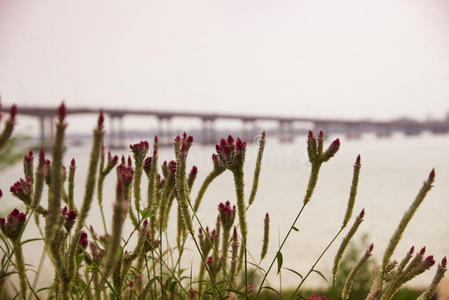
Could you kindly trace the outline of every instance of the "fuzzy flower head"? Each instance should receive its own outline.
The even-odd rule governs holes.
[[[226,201],[226,203],[220,203],[218,207],[219,212],[219,216],[224,230],[228,231],[231,229],[235,219],[236,211],[236,207],[234,204],[231,208],[231,205],[229,201]]]
[[[212,153],[212,158],[214,169],[215,172],[219,174],[220,173],[221,173],[225,170],[226,170],[225,166],[222,164],[220,158],[218,154],[214,153],[213,155]]]
[[[31,177],[27,176],[26,180],[22,178],[11,186],[10,190],[13,195],[24,202],[25,203],[29,204],[31,200],[32,192],[32,186],[33,186]]]
[[[153,159],[150,155],[149,157],[146,157],[144,161],[143,168],[143,169],[148,177],[150,172]]]
[[[176,172],[176,161],[172,160],[170,162],[164,161],[161,167],[162,171],[162,173],[165,179],[168,179],[175,176]]]
[[[193,185],[193,183],[195,180],[198,173],[198,168],[195,166],[194,165],[189,173],[187,180],[189,184],[189,186]]]
[[[324,134],[321,130],[317,138],[311,130],[308,134],[307,144],[307,148],[309,160],[312,164],[320,164],[327,161],[335,155],[338,151],[340,147],[340,140],[338,139],[334,140],[328,147],[324,152],[323,148],[324,138]]]
[[[199,235],[198,233],[200,247],[202,252],[204,256],[206,256],[212,248],[212,247],[218,239],[219,237],[217,232],[215,229],[211,231],[210,232],[209,227],[206,227],[206,232],[204,233],[202,229],[203,228],[199,228]]]
[[[122,180],[125,187],[129,187],[133,179],[134,171],[132,167],[131,166],[127,166],[123,164],[121,164],[117,166],[117,174],[120,180],[121,179]]]
[[[89,243],[89,246],[92,258],[93,259],[95,263],[99,263],[104,254],[105,250],[99,246],[97,242],[94,241]]]
[[[182,138],[178,135],[175,139],[174,141],[174,145],[176,157],[180,156],[185,158],[186,157],[188,152],[194,141],[193,136],[189,135],[187,135],[184,131]]]
[[[227,139],[222,138],[219,144],[216,145],[216,150],[218,157],[220,164],[231,171],[240,170],[243,166],[246,150],[246,142],[241,140],[239,137],[235,140],[230,134]]]
[[[25,177],[29,177],[33,178],[33,167],[34,157],[33,152],[31,149],[24,157],[23,163],[24,169]]]
[[[76,212],[72,210],[68,210],[67,207],[64,207],[61,211],[62,216],[64,221],[64,226],[68,232],[69,231],[70,231],[74,224],[76,220],[77,216]]]
[[[13,212],[12,210],[5,221],[5,218],[0,218],[0,228],[5,235],[12,240],[19,238],[25,226],[26,219],[26,215],[18,210],[19,209],[14,209]]]
[[[146,141],[142,141],[140,142],[135,144],[131,144],[130,147],[131,151],[133,152],[134,158],[136,162],[140,162],[143,161],[148,151],[149,147],[149,143]]]
[[[79,241],[79,243],[82,249],[86,249],[89,243],[88,240],[88,236],[86,232],[85,231],[81,231]]]

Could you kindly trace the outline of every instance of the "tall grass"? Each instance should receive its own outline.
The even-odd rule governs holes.
[[[298,204],[297,213],[266,269],[261,266],[270,246],[270,217],[268,212],[262,217],[264,230],[260,247],[260,259],[255,259],[246,244],[250,228],[245,214],[257,201],[257,192],[266,141],[265,131],[261,136],[251,189],[248,199],[244,192],[246,183],[244,170],[247,142],[231,136],[221,139],[212,155],[213,168],[202,184],[197,195],[191,195],[198,169],[187,170],[188,155],[194,143],[193,137],[186,134],[174,138],[173,161],[159,163],[157,136],[151,146],[146,140],[129,146],[133,156],[119,158],[106,151],[103,145],[104,132],[104,117],[101,111],[94,131],[83,196],[74,194],[75,186],[82,184],[75,181],[76,161],[72,159],[67,171],[63,164],[65,151],[66,109],[62,103],[57,112],[56,132],[50,161],[42,148],[36,165],[32,151],[26,155],[23,162],[24,178],[20,179],[10,188],[11,194],[25,205],[24,213],[15,208],[6,218],[0,218],[1,237],[0,295],[1,299],[152,299],[232,299],[283,298],[287,295],[267,283],[268,275],[283,268],[283,250],[310,202],[318,184],[320,171],[337,153],[340,147],[338,138],[326,147],[323,131],[316,136],[310,131],[307,140],[307,149],[310,165],[310,174],[302,203]],[[407,225],[433,185],[435,174],[433,169],[411,205],[400,221],[385,251],[381,265],[377,268],[370,290],[365,299],[392,299],[402,285],[430,268],[435,262],[433,256],[425,256],[425,248],[415,254],[412,248],[399,263],[391,259]],[[305,274],[289,269],[300,278],[293,293],[289,293],[289,298],[305,298],[301,290],[312,272],[327,277],[316,268],[319,261],[340,237],[344,233],[334,263],[331,282],[328,288],[332,299],[347,300],[359,272],[370,258],[374,245],[369,246],[359,260],[347,274],[341,291],[335,286],[340,264],[349,243],[363,222],[364,210],[355,217],[349,229],[357,193],[361,162],[359,155],[355,162],[347,207],[341,226]],[[197,212],[211,183],[226,171],[230,172],[234,179],[235,202],[217,203],[217,222],[211,226],[202,225]],[[116,177],[116,189],[112,215],[104,215],[103,182],[112,172]],[[37,268],[28,264],[23,252],[23,245],[37,240],[42,241],[43,251],[41,262]],[[54,279],[49,286],[35,286],[42,271],[42,260],[49,257],[54,269]],[[13,106],[0,136],[0,147],[6,146],[13,131],[17,109]],[[433,281],[419,299],[430,299],[446,270],[447,261],[445,257],[438,267]],[[196,257],[201,261],[199,269],[182,269],[187,243],[193,243]],[[100,212],[103,229],[87,227],[86,220],[95,201],[95,193]],[[31,240],[23,240],[22,235],[28,226],[36,226],[41,235]],[[175,222],[177,229],[176,246],[170,244],[166,227]],[[123,236],[123,225],[128,218],[134,227],[131,235]],[[141,180],[147,181],[147,191],[141,192]],[[74,197],[82,197],[81,207],[76,207]],[[48,190],[48,200],[42,199],[44,189]],[[175,220],[170,218],[172,209],[178,214]],[[137,241],[132,248],[129,243],[133,236]],[[314,296],[308,299],[324,299],[324,297]]]

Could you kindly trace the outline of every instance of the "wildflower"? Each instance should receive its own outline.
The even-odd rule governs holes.
[[[322,164],[327,161],[338,152],[340,145],[339,139],[334,140],[324,153],[323,150],[324,135],[321,130],[318,137],[318,140],[311,130],[308,134],[307,144],[307,148],[309,160],[312,166],[306,193],[303,203],[307,204],[310,200],[317,183],[318,179],[319,172]]]
[[[447,270],[447,259],[448,258],[444,257],[439,265],[438,264],[437,270],[435,274],[431,284],[417,299],[418,300],[430,300],[433,296],[435,293],[439,283],[444,276],[444,275]]]
[[[267,253],[269,241],[269,226],[270,220],[268,212],[267,212],[265,216],[264,223],[264,234],[262,246],[261,256],[261,260],[263,260]]]
[[[27,280],[25,268],[25,265],[22,247],[22,243],[20,242],[20,238],[24,229],[26,221],[26,215],[17,209],[12,210],[5,221],[5,218],[0,218],[0,228],[4,235],[10,239],[14,244],[15,265],[19,277],[20,291],[23,299],[26,299],[27,285]]]
[[[266,135],[265,131],[263,131],[261,137],[258,141],[259,148],[257,157],[256,162],[255,171],[254,169],[253,183],[250,196],[248,203],[248,206],[251,206],[255,199],[256,194],[258,187],[259,177],[262,163],[262,159],[265,146],[266,142]]]
[[[64,219],[65,221],[64,226],[68,232],[69,232],[75,223],[77,217],[77,213],[73,210],[69,210],[65,215],[64,213]],[[64,209],[67,210],[66,206]]]
[[[432,187],[435,177],[435,171],[433,168],[427,179],[423,184],[415,199],[412,203],[409,208],[404,214],[390,241],[384,253],[382,267],[385,268],[388,264],[401,238],[404,231],[414,214],[421,204]]]
[[[148,151],[149,147],[149,143],[146,141],[141,141],[141,142],[134,144],[132,144],[129,146],[134,155],[135,160],[137,160],[141,161],[145,156]]]
[[[238,259],[239,243],[238,238],[237,229],[234,225],[233,232],[231,239],[231,260],[230,279],[230,283],[233,284],[236,275],[236,271],[238,262]]]
[[[236,210],[235,204],[231,209],[230,201],[226,201],[226,204],[220,203],[218,207],[220,220],[222,225],[224,229],[224,231],[228,231],[231,229],[234,222]]]
[[[3,130],[0,135],[0,150],[4,146],[12,134],[15,123],[15,119],[17,112],[17,107],[15,104],[11,106],[10,110],[9,117],[6,122]]]
[[[146,158],[145,158],[143,166],[144,171],[146,174],[148,176],[150,172],[152,163],[152,158],[151,156]]]
[[[80,245],[82,249],[86,249],[88,245],[89,241],[88,243],[88,236],[86,232],[82,230],[80,234],[79,242],[79,246]]]
[[[198,168],[195,166],[193,166],[187,178],[187,184],[189,188],[190,189],[191,189],[196,178],[198,172]]]
[[[133,153],[135,165],[135,169],[133,186],[134,194],[133,192],[134,198],[134,204],[137,211],[141,210],[140,209],[141,193],[140,185],[143,168],[145,155],[147,154],[149,147],[148,141],[142,141],[136,144],[130,145],[130,148]]]
[[[347,247],[350,241],[358,229],[362,221],[365,214],[365,210],[363,209],[357,217],[349,230],[346,235],[343,239],[341,244],[334,259],[334,264],[332,274],[333,272],[333,284],[335,284],[336,276],[340,262]]]
[[[245,157],[246,147],[246,143],[239,138],[238,137],[234,144],[234,139],[230,134],[227,139],[221,139],[219,144],[216,145],[216,151],[221,165],[228,169],[233,170],[240,170],[243,166],[244,161]]]
[[[132,167],[121,164],[117,166],[117,172],[120,179],[122,180],[125,187],[125,188],[129,188],[130,185],[133,179],[134,171]]]
[[[31,181],[33,181],[33,165],[34,159],[33,152],[31,149],[24,157],[23,163],[24,169],[24,173],[26,178],[29,177],[31,178]]]
[[[27,176],[26,180],[22,179],[22,178],[11,186],[10,190],[13,195],[24,202],[25,204],[30,205],[32,196],[32,188],[33,186],[31,177]]]
[[[43,146],[42,146],[39,153],[39,160],[38,165],[36,169],[35,176],[35,181],[34,194],[32,200],[31,206],[32,208],[36,208],[40,203],[40,202],[42,195],[45,179],[45,172],[44,170],[46,161],[45,156],[45,152]]]
[[[342,296],[342,300],[347,300],[349,297],[350,292],[352,288],[353,282],[354,284],[354,279],[357,274],[361,269],[371,255],[373,250],[373,244],[371,244],[367,250],[366,249],[365,253],[356,265],[350,272],[347,277],[343,288],[341,298]]]
[[[189,190],[187,185],[186,170],[186,160],[188,152],[190,148],[193,143],[193,137],[184,133],[182,139],[178,136],[175,140],[174,144],[176,157],[176,175],[175,180],[177,197],[178,203],[182,217],[184,221],[185,226],[192,235],[193,233],[193,228],[189,210],[190,201],[189,198]]]
[[[0,218],[0,228],[5,235],[12,240],[17,240],[20,236],[24,228],[26,220],[26,215],[18,210],[19,209],[15,209],[11,211],[6,220],[4,219],[6,218]]]
[[[342,226],[342,228],[346,227],[346,226],[350,219],[352,215],[354,205],[357,192],[358,183],[360,170],[361,166],[361,158],[359,154],[356,159],[354,166],[352,183],[351,185],[349,198],[345,215]]]

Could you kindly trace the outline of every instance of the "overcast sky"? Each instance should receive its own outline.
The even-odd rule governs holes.
[[[0,92],[4,103],[55,105],[65,98],[68,105],[198,110],[207,111],[272,113],[282,115],[388,118],[407,115],[420,118],[444,116],[449,110],[449,0],[348,0],[244,1],[240,0],[168,1],[124,1],[0,0]]]

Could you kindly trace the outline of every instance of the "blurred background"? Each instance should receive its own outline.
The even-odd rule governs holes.
[[[199,167],[199,183],[211,169],[212,144],[229,133],[242,136],[248,141],[247,186],[251,183],[258,136],[262,130],[267,130],[267,144],[257,201],[250,213],[250,243],[258,257],[264,213],[268,210],[272,215],[272,244],[269,255],[275,254],[278,236],[282,236],[299,209],[309,170],[305,149],[305,134],[308,129],[325,131],[329,138],[341,137],[342,150],[323,170],[314,199],[284,255],[286,267],[307,270],[338,228],[345,210],[355,156],[360,153],[363,164],[356,210],[367,209],[367,217],[362,229],[374,243],[376,256],[380,257],[403,212],[408,206],[432,167],[436,167],[437,177],[435,187],[411,223],[395,255],[398,259],[413,245],[419,248],[425,246],[438,260],[449,253],[449,160],[449,1],[435,0],[247,1],[41,1],[0,0],[0,93],[4,110],[14,102],[20,107],[15,137],[21,148],[50,142],[52,117],[57,105],[64,99],[69,111],[67,163],[74,155],[82,171],[87,164],[91,131],[95,123],[95,113],[102,107],[106,113],[107,147],[118,154],[127,153],[126,145],[157,135],[167,144],[178,133],[187,131],[196,137],[197,144],[192,150],[191,163]],[[231,176],[227,174],[215,182],[207,194],[200,214],[204,222],[214,224],[217,203],[228,200],[235,201]],[[20,168],[9,168],[2,164],[1,188],[6,191],[21,175]],[[431,272],[411,282],[413,286],[425,286],[433,276]],[[331,252],[319,266],[324,271],[329,271],[333,256]],[[162,159],[173,159],[171,148],[162,148]],[[294,285],[298,279],[295,275],[285,274],[284,282]],[[10,197],[3,203],[11,207],[18,204]],[[100,225],[93,211],[91,223]],[[78,171],[79,181],[84,182],[84,174]],[[318,275],[311,283],[322,284]]]

